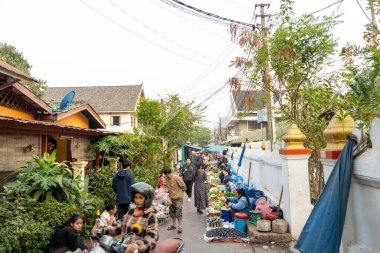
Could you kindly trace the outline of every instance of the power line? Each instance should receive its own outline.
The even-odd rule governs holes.
[[[96,13],[100,15],[108,20],[121,28],[126,31],[147,42],[148,43],[153,45],[165,51],[182,58],[187,60],[201,65],[208,66],[208,64],[195,60],[171,50],[160,45],[142,36],[130,29],[111,18],[102,13],[92,6],[88,4],[82,0],[79,0],[80,2],[90,9]]]
[[[254,25],[244,22],[235,20],[228,18],[223,17],[219,15],[204,11],[204,10],[195,7],[184,3],[178,0],[161,0],[161,1],[190,14],[192,14],[217,23],[225,24],[230,24],[232,23],[237,24],[248,27],[255,28]]]
[[[339,0],[327,6],[315,11],[311,13],[308,14],[311,15],[312,15],[316,13],[320,12],[333,6],[337,4],[339,4],[344,0]]]
[[[209,94],[211,89],[213,89],[219,87],[221,86],[219,85],[224,85],[225,83],[224,81],[223,83],[219,83],[219,84],[201,91],[187,95],[183,97],[182,98],[186,100],[191,100],[197,98],[202,97]]]
[[[359,6],[362,11],[368,20],[376,30],[379,34],[380,33],[379,29],[378,29],[376,24],[374,23],[373,22],[369,17],[362,6],[361,5],[358,0],[356,0],[356,2]]]
[[[117,8],[125,15],[131,18],[147,29],[153,32],[162,38],[178,46],[179,47],[184,49],[190,52],[208,60],[213,61],[213,59],[210,59],[210,58],[195,51],[189,48],[184,46],[173,40],[168,38],[164,35],[152,28],[147,25],[134,16],[125,11],[125,10],[111,0],[106,0],[110,3]]]
[[[226,40],[230,41],[231,40],[227,38],[220,35],[221,34],[215,33],[215,32],[205,28],[205,27],[202,26],[197,24],[186,18],[185,17],[184,15],[180,15],[174,11],[163,6],[159,4],[155,1],[150,1],[155,4],[161,8],[177,16],[191,24],[198,27],[203,30],[220,38]]]
[[[222,56],[233,44],[231,43],[214,61],[214,62],[209,65],[205,70],[183,89],[180,93],[180,94],[184,94],[187,91],[194,87],[198,84],[205,78],[224,60],[230,55],[233,51],[232,51],[219,60]],[[214,64],[215,62],[215,66]]]

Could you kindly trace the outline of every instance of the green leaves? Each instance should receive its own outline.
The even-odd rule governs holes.
[[[56,150],[51,154],[45,153],[43,157],[34,156],[33,161],[28,163],[20,170],[16,181],[6,184],[4,188],[6,196],[31,196],[36,201],[46,201],[52,198],[74,202],[79,193],[79,181],[72,178],[72,173],[68,166],[62,163],[55,163],[56,155]]]

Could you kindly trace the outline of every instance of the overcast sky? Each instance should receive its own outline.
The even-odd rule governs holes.
[[[0,0],[0,41],[14,45],[33,66],[32,71],[33,76],[47,81],[49,86],[84,86],[134,84],[144,83],[145,93],[148,97],[155,98],[171,93],[180,93],[183,100],[195,99],[196,103],[200,103],[223,85],[237,70],[228,66],[233,58],[242,54],[239,48],[231,42],[226,27],[182,12],[158,0],[35,0]],[[186,3],[207,11],[229,18],[251,23],[256,3],[271,3],[268,14],[276,13],[280,1],[214,0],[182,0]],[[339,39],[340,47],[348,41],[362,43],[362,33],[367,20],[354,0],[344,0],[339,7],[339,12],[345,13],[342,18],[343,23],[339,25],[334,33]],[[207,103],[206,115],[209,127],[217,122],[219,114],[224,117],[230,110],[229,88],[225,88]],[[297,14],[314,12],[337,1],[331,0],[296,0],[294,7]],[[317,14],[326,14],[337,10],[338,4]],[[366,1],[358,0],[362,5],[366,6]]]

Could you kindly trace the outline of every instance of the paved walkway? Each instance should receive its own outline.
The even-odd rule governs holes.
[[[182,234],[178,234],[176,230],[167,231],[167,228],[171,223],[170,219],[159,225],[159,230],[160,240],[172,237],[180,237],[184,239],[186,253],[221,253],[225,252],[238,253],[286,253],[299,252],[289,248],[288,244],[281,243],[275,244],[276,243],[258,244],[237,243],[231,242],[227,243],[215,242],[208,243],[204,241],[203,237],[206,232],[206,218],[205,214],[201,215],[197,214],[196,209],[193,205],[193,200],[190,202],[184,201],[183,211],[184,221],[184,225]],[[188,198],[184,198],[185,201]]]
[[[159,225],[159,231],[160,239],[166,239],[172,237],[180,237],[184,239],[185,243],[185,249],[187,253],[208,253],[231,252],[236,253],[240,252],[245,253],[254,253],[252,245],[245,243],[228,243],[214,242],[208,243],[204,241],[203,237],[206,232],[206,218],[205,214],[201,215],[197,214],[196,209],[193,205],[193,200],[190,202],[185,201],[183,209],[184,221],[183,234],[178,234],[176,230],[169,231],[165,229],[172,223],[168,220],[164,223]]]

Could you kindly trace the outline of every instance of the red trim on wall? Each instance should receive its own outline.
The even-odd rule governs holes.
[[[338,159],[342,151],[343,150],[321,150],[319,151],[318,152],[318,157],[321,159]]]
[[[286,149],[281,149],[279,150],[279,154],[284,155],[310,155],[312,151],[309,149],[304,148],[302,149],[288,149],[284,148]]]

